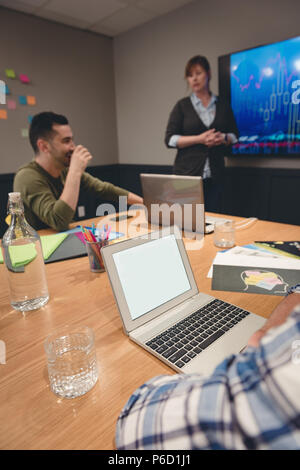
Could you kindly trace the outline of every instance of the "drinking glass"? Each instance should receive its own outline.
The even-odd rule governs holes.
[[[56,394],[62,397],[68,398],[72,398],[80,396],[86,393],[94,386],[98,379],[98,370],[93,329],[85,326],[79,327],[67,327],[56,331],[48,336],[45,341],[44,346],[47,358],[48,372],[51,390]]]
[[[227,221],[225,222],[217,222],[215,223],[214,232],[214,243],[217,247],[224,248],[229,248],[234,246],[235,244],[235,229],[234,222],[232,221]]]

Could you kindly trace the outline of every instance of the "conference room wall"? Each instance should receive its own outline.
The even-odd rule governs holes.
[[[36,106],[18,105],[15,110],[7,110],[8,118],[0,121],[0,174],[13,174],[19,166],[33,157],[33,153],[27,138],[21,137],[21,130],[29,127],[27,117],[41,111],[50,110],[64,114],[68,117],[74,133],[76,142],[87,146],[93,155],[93,165],[103,165],[117,163],[117,143],[115,97],[113,65],[113,39],[84,31],[0,7],[0,55],[1,59],[0,78],[5,81],[12,93],[7,97],[18,101],[18,95],[35,95],[37,102]],[[13,68],[17,74],[23,73],[29,76],[31,83],[27,85],[22,84],[18,78],[13,80],[5,77],[5,68]],[[0,109],[7,109],[7,105],[0,105]]]
[[[170,111],[178,99],[189,93],[183,76],[185,64],[190,57],[196,54],[202,54],[208,56],[212,69],[211,89],[218,94],[218,56],[231,52],[289,38],[299,35],[300,0],[251,0],[212,0],[205,2],[199,0],[116,37],[114,41],[114,46],[119,164],[155,164],[172,165],[176,152],[166,149],[163,141],[166,125]],[[247,158],[247,165],[288,168],[300,168],[300,158],[286,160],[262,159],[258,162]],[[239,161],[230,159],[229,165],[239,165]]]

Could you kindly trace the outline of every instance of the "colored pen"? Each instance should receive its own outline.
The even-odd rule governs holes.
[[[81,226],[80,226],[82,234],[83,234],[84,238],[84,239],[88,241],[86,234],[83,227]]]
[[[110,239],[109,238],[109,235],[111,231],[111,227],[109,227],[106,235],[106,240]]]

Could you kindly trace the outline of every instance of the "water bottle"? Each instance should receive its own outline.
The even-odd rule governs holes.
[[[8,209],[11,216],[10,226],[5,233],[2,240],[2,249],[9,287],[12,307],[22,312],[37,309],[45,305],[49,299],[43,254],[39,235],[26,221],[24,215],[24,208],[20,193],[14,192],[9,194]]]

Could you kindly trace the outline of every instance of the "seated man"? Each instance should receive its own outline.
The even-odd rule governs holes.
[[[26,219],[30,225],[36,229],[50,227],[58,231],[63,231],[68,229],[69,224],[72,220],[77,206],[80,188],[89,193],[97,200],[103,199],[117,202],[120,196],[127,196],[127,204],[143,204],[143,198],[107,182],[102,181],[89,175],[85,170],[92,157],[88,150],[81,145],[75,146],[72,131],[65,116],[49,112],[44,112],[34,116],[30,128],[29,136],[36,158],[19,169],[14,178],[14,191],[20,192],[23,201]]]
[[[117,424],[116,444],[118,449],[246,449],[300,449],[300,403],[299,398],[300,378],[300,283],[291,292],[275,309],[262,328],[251,337],[247,347],[243,352],[228,358],[219,365],[209,378],[197,374],[160,376],[152,379],[135,391],[123,409]]]

